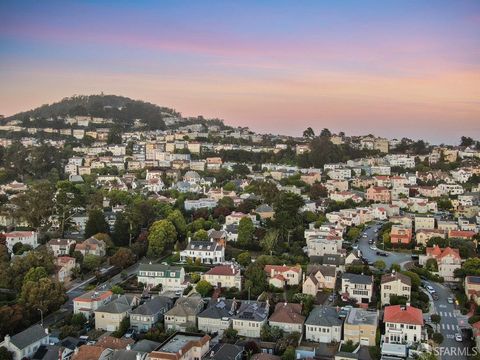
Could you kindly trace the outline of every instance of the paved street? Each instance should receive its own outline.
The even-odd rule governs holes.
[[[461,314],[455,307],[455,304],[449,304],[447,300],[450,297],[454,297],[450,289],[438,283],[428,282],[436,291],[439,297],[438,301],[432,301],[433,305],[433,312],[439,314],[441,317],[441,321],[439,325],[439,330],[444,337],[444,342],[440,345],[449,352],[442,355],[442,359],[447,360],[457,358],[461,358],[465,359],[466,357],[459,354],[465,354],[467,346],[465,342],[459,342],[455,340],[455,334],[461,333],[460,327],[468,324],[467,318]]]
[[[381,224],[375,223],[365,228],[365,229],[358,243],[362,256],[369,261],[374,262],[377,260],[381,260],[385,262],[388,268],[395,263],[401,265],[411,260],[411,255],[407,253],[384,251],[390,255],[386,257],[377,255],[375,250],[370,249],[370,246],[375,245],[367,243],[371,239],[376,240],[377,234],[374,230],[378,230],[381,228]],[[365,239],[363,236],[364,233],[368,236]]]

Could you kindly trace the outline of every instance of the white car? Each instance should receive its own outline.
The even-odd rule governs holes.
[[[462,342],[463,340],[463,338],[461,334],[460,333],[456,333],[458,334],[455,334],[455,340],[458,342]]]
[[[375,246],[370,246],[370,249],[374,251],[378,250],[377,249],[377,247]]]
[[[453,298],[449,297],[447,300],[447,301],[449,304],[453,304],[454,302]]]

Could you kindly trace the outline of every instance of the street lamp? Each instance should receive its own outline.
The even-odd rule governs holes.
[[[43,310],[39,308],[36,309],[40,312],[41,316],[41,325],[43,328]]]

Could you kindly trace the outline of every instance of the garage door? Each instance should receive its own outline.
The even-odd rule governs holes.
[[[328,343],[332,340],[331,339],[329,335],[320,335],[319,338],[319,342],[324,343]]]
[[[360,338],[360,345],[370,346],[369,345],[369,339],[367,338]]]

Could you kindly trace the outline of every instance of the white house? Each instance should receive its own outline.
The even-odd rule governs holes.
[[[208,264],[221,264],[225,262],[225,249],[224,245],[215,241],[189,241],[186,249],[180,252],[180,260],[185,261],[189,258],[193,260],[200,259],[201,263]]]
[[[411,344],[422,341],[422,328],[424,323],[422,311],[411,306],[394,305],[385,307],[384,312],[385,334],[385,342],[397,344]]]
[[[0,343],[0,347],[4,347],[13,354],[13,360],[20,360],[24,358],[31,358],[41,345],[49,345],[49,334],[48,329],[44,328],[40,325],[37,324],[32,326],[21,332],[13,336],[5,335],[4,341]]]
[[[5,234],[5,243],[9,251],[12,252],[13,246],[17,243],[21,243],[24,245],[28,245],[32,247],[32,248],[36,248],[38,245],[37,233],[33,231],[14,231]]]
[[[161,264],[144,263],[139,265],[138,274],[138,282],[143,284],[148,287],[154,287],[161,285],[163,291],[177,291],[182,290],[186,287],[185,282],[185,272],[183,267],[174,267]]]

